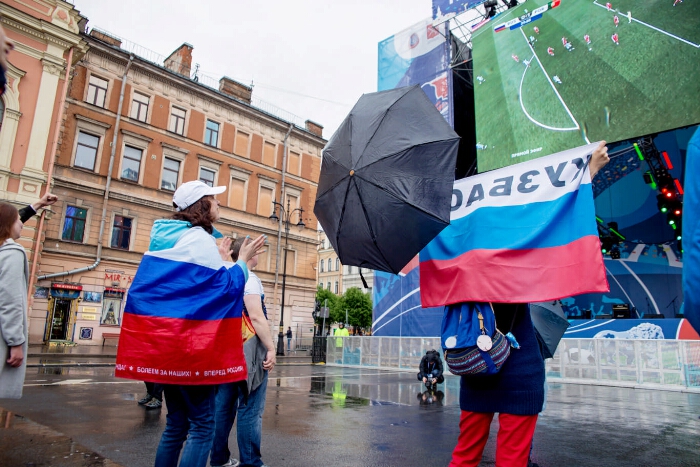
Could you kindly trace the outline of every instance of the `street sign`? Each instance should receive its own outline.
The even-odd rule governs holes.
[[[329,318],[329,307],[320,307],[320,310],[318,316],[320,318]]]

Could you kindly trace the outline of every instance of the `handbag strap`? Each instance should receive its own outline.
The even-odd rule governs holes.
[[[518,308],[520,306],[516,305],[515,311],[514,311],[511,323],[510,322],[509,332],[511,332],[513,327]],[[496,316],[494,307],[493,306],[492,302],[489,302],[490,307],[494,315],[494,317]],[[483,330],[483,321],[484,320],[480,319],[480,324]],[[497,326],[496,329],[498,330]]]

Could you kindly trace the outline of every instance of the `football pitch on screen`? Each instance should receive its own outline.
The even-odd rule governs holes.
[[[494,33],[494,27],[547,4],[545,0],[529,0],[493,19],[472,35],[478,167],[481,172],[539,157],[599,140],[620,141],[700,122],[700,26],[700,2],[688,0],[674,4],[674,0],[613,0],[609,9],[605,0],[562,0],[560,5],[545,12],[542,17],[519,28]],[[563,37],[570,45],[569,50],[565,47]],[[588,34],[590,43],[583,40]]]

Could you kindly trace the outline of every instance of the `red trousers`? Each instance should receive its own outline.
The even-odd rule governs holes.
[[[496,467],[527,467],[529,454],[537,420],[538,415],[524,416],[499,413],[499,428],[497,437],[496,460]],[[478,467],[489,435],[490,427],[495,413],[482,413],[462,411],[460,419],[460,432],[457,444],[453,452],[450,467]]]

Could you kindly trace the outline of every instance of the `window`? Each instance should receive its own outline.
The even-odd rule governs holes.
[[[166,157],[164,160],[163,171],[161,185],[161,189],[165,190],[174,191],[176,190],[179,175],[180,161],[172,159]]]
[[[300,175],[300,162],[301,158],[299,153],[293,151],[289,151],[288,155],[287,166],[287,172],[296,175]]]
[[[173,132],[180,135],[184,135],[184,131],[186,112],[185,110],[176,107],[172,107],[170,120],[169,131]]]
[[[100,138],[98,137],[79,130],[74,166],[84,168],[93,171],[95,170],[95,165]]]
[[[246,133],[238,131],[236,135],[235,143],[235,147],[234,154],[242,156],[248,156],[249,135]]]
[[[320,263],[320,271],[321,273],[325,272],[324,269],[324,262],[325,264],[324,260],[321,260]]]
[[[200,167],[200,174],[199,179],[206,184],[211,187],[213,187],[215,182],[216,172],[212,170],[206,168]]]
[[[331,288],[331,282],[327,282],[327,290],[329,290],[330,292]]]
[[[146,122],[147,118],[149,104],[150,100],[149,96],[136,92],[134,92],[133,97],[130,117],[142,122]]]
[[[62,234],[62,239],[64,240],[78,242],[83,242],[87,215],[87,209],[77,207],[68,205],[66,211],[65,219]]]
[[[207,120],[206,127],[204,143],[210,146],[217,147],[218,145],[219,125],[220,124],[210,120]]]
[[[86,101],[91,104],[101,107],[105,108],[106,95],[107,93],[108,81],[93,75],[90,75],[87,97]]]
[[[332,265],[331,260],[329,257],[327,261],[328,269],[329,272],[332,271]]]
[[[259,187],[257,213],[261,216],[268,217],[272,214],[273,210],[273,187],[267,186],[261,184]]]
[[[112,232],[111,247],[117,249],[129,250],[132,224],[132,220],[133,219],[115,214]]]
[[[339,271],[340,269],[340,267],[339,258],[336,258],[336,271]]]
[[[124,152],[122,166],[121,178],[138,183],[139,179],[141,159],[143,152],[141,149],[126,145],[124,148]]]
[[[275,167],[275,145],[266,141],[264,144],[262,163],[267,166],[271,167]]]
[[[245,210],[246,192],[246,182],[240,179],[232,177],[231,182],[231,187],[229,197],[229,207],[235,209],[241,210]]]
[[[339,282],[337,281],[335,281],[335,294],[338,294],[339,292]]]
[[[2,123],[4,115],[5,109],[4,103],[0,98],[0,128],[2,128]]]
[[[353,274],[353,267],[351,266],[348,267],[348,272],[349,274]]]

